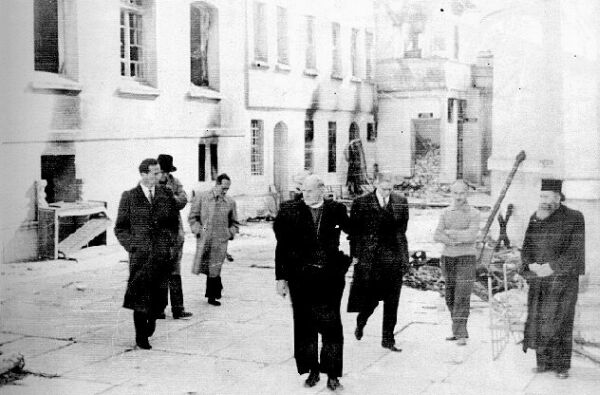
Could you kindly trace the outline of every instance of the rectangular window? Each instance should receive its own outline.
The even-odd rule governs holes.
[[[142,0],[121,0],[122,6],[120,13],[120,52],[121,74],[123,76],[138,79],[144,78],[143,45],[142,36],[143,4]]]
[[[328,125],[328,172],[331,173],[336,172],[337,151],[336,136],[337,133],[336,122],[329,122]]]
[[[352,29],[351,34],[351,58],[352,76],[357,77],[359,76],[359,61],[358,56],[359,58],[358,49],[358,29]]]
[[[210,146],[210,153],[211,175],[211,180],[215,181],[218,175],[218,145],[215,143],[211,143]]]
[[[210,10],[202,5],[192,4],[190,7],[190,42],[191,64],[191,83],[197,86],[209,86],[208,54],[209,36],[209,31],[211,24],[211,19]]]
[[[198,147],[198,181],[202,182],[206,181],[206,145],[204,144],[199,144]]]
[[[59,11],[58,0],[34,0],[34,70],[55,73],[59,73],[60,67],[60,52],[59,15]]]
[[[251,120],[251,175],[263,175],[264,165],[264,145],[263,122],[262,120]]]
[[[459,55],[459,28],[458,26],[454,26],[454,59],[458,59]]]
[[[367,141],[373,142],[376,141],[377,137],[377,133],[376,126],[378,126],[374,123],[367,123]]]
[[[316,56],[315,33],[315,20],[314,16],[306,16],[306,57],[305,68],[311,70],[316,69]]]
[[[332,23],[332,75],[337,76],[342,76],[341,50],[340,23]]]
[[[266,8],[265,4],[260,2],[254,2],[254,53],[255,61],[268,62],[268,52],[267,31]]]
[[[373,52],[374,48],[373,47],[374,41],[373,37],[373,33],[367,31],[365,34],[365,57],[366,61],[365,76],[367,80],[372,80],[374,76],[374,68],[373,61],[374,57]]]
[[[287,9],[281,7],[277,7],[277,41],[278,59],[278,63],[287,65],[289,64],[288,51],[288,20]]]
[[[314,122],[310,120],[305,120],[305,155],[304,166],[305,170],[314,170]]]

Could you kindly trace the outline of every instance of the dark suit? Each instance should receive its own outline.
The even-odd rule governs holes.
[[[115,228],[115,234],[120,243],[129,253],[129,268],[130,274],[125,294],[123,307],[127,308],[146,315],[148,320],[152,320],[158,314],[162,312],[166,306],[163,296],[172,265],[172,261],[177,239],[179,223],[178,213],[172,193],[163,186],[156,185],[153,200],[151,204],[139,184],[137,187],[123,193],[120,201]]]
[[[397,310],[402,283],[403,274],[408,264],[408,248],[405,234],[409,217],[407,200],[403,197],[394,193],[389,196],[388,203],[385,208],[381,208],[375,192],[356,198],[352,206],[350,219],[351,227],[351,248],[352,256],[359,259],[354,268],[354,276],[350,291],[348,306],[348,312],[358,312],[357,325],[362,328],[366,325],[368,319],[380,301],[384,303],[382,345],[389,346],[394,344],[394,329],[397,319]]]
[[[315,222],[309,207],[301,199],[282,203],[274,224],[274,229],[277,240],[275,255],[276,273],[276,280],[287,280],[291,295],[294,319],[294,351],[298,372],[302,374],[314,370],[323,372],[335,377],[341,377],[343,361],[343,331],[340,314],[340,304],[345,283],[344,276],[351,259],[339,251],[340,230],[348,231],[348,219],[345,205],[329,200],[324,201],[322,209]],[[318,336],[321,332],[323,344],[319,364],[318,355]]]

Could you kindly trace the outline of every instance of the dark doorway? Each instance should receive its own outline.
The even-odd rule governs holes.
[[[457,128],[457,172],[456,179],[462,179],[464,175],[464,168],[463,164],[464,156],[464,141],[463,128],[466,116],[466,110],[467,100],[458,100]]]
[[[41,158],[41,178],[47,181],[47,185],[45,189],[47,203],[53,203],[62,201],[69,202],[74,202],[78,199],[77,192],[77,188],[75,164],[75,155],[43,155]]]

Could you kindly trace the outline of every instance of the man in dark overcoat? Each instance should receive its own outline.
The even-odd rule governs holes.
[[[539,208],[531,217],[526,231],[521,253],[522,261],[522,273],[529,283],[528,300],[528,314],[525,327],[523,346],[524,352],[529,348],[536,350],[537,367],[533,371],[540,372],[551,370],[560,378],[567,378],[571,360],[573,325],[579,286],[579,276],[585,273],[585,225],[583,215],[578,211],[570,209],[561,203],[564,199],[561,180],[542,179]]]
[[[172,315],[174,319],[189,318],[194,314],[185,310],[181,274],[181,261],[183,253],[183,248],[185,236],[181,219],[181,215],[179,215],[179,229],[175,252],[175,257],[172,261],[173,265],[168,281],[168,294],[164,293],[165,302],[170,297]],[[161,170],[161,175],[159,183],[172,191],[175,199],[177,209],[181,210],[187,205],[188,199],[182,184],[173,174],[177,169],[173,164],[173,156],[165,154],[160,154],[157,159]],[[164,319],[165,315],[163,311],[158,318]]]
[[[375,191],[355,199],[352,206],[350,218],[351,228],[350,241],[354,267],[353,281],[350,290],[348,305],[348,312],[358,312],[355,336],[359,341],[362,337],[365,325],[379,303],[383,300],[383,313],[382,346],[393,351],[402,351],[395,346],[394,331],[397,320],[397,312],[403,276],[408,264],[408,248],[405,234],[409,217],[407,199],[392,192],[392,181],[390,175],[380,173]]]
[[[162,313],[166,306],[163,296],[172,264],[179,226],[179,215],[172,192],[165,187],[157,184],[161,173],[160,167],[156,159],[144,159],[139,166],[141,178],[140,183],[134,188],[123,193],[119,205],[115,229],[115,234],[119,242],[129,254],[129,277],[123,307],[134,310],[133,314],[137,346],[143,349],[151,349],[148,339],[154,333],[157,316]]]
[[[324,199],[324,183],[318,175],[310,175],[303,181],[302,198],[283,202],[273,225],[277,241],[275,256],[277,288],[278,294],[284,297],[290,292],[293,311],[294,329],[294,354],[299,374],[310,373],[304,385],[312,388],[319,380],[319,373],[324,371],[328,376],[327,388],[334,390],[340,386],[339,379],[342,375],[343,361],[343,331],[340,313],[340,306],[345,282],[344,277],[351,259],[339,250],[340,231],[348,232],[348,219],[346,207],[342,204],[331,199]],[[319,362],[318,351],[318,333],[322,335],[322,346]]]

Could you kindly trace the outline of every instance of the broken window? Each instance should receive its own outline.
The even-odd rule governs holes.
[[[328,172],[331,173],[336,172],[337,150],[337,146],[336,142],[337,136],[336,137],[337,131],[337,127],[336,122],[329,122],[328,125]]]
[[[55,73],[59,73],[60,69],[61,53],[60,55],[62,37],[61,36],[59,26],[59,0],[34,0],[34,70]]]
[[[314,122],[311,120],[305,120],[305,136],[304,140],[305,144],[304,167],[305,170],[313,170],[314,162]]]
[[[192,4],[190,7],[190,29],[191,83],[197,86],[209,86],[209,70],[208,59],[209,33],[211,25],[211,14],[209,8],[201,4]]]

